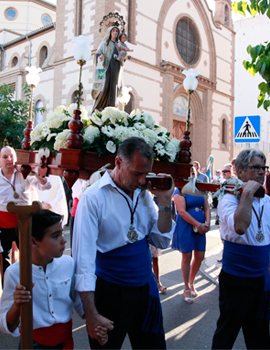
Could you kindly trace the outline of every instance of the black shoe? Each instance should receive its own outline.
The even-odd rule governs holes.
[[[219,219],[218,217],[215,221],[215,225],[219,225]]]
[[[219,263],[222,263],[222,259],[220,259],[216,261]]]

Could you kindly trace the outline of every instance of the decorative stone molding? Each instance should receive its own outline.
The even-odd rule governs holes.
[[[185,75],[181,72],[186,69],[183,67],[181,67],[171,62],[167,61],[162,61],[160,65],[164,72],[169,72],[174,75],[174,77],[180,78],[183,80],[185,79]],[[202,76],[199,76],[197,77],[199,84],[200,87],[206,89],[210,89],[208,88],[215,90],[216,88],[216,82],[212,81],[211,80],[207,78]]]

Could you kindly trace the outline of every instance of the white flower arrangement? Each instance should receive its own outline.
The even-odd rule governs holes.
[[[48,118],[46,122],[48,127],[51,129],[57,129],[61,127],[64,121],[69,121],[72,119],[71,116],[68,116],[64,113],[60,112],[56,112],[54,111]]]
[[[92,126],[90,126],[85,129],[84,138],[84,140],[90,143],[91,145],[94,141],[94,139],[100,135],[100,131],[98,127]]]
[[[84,141],[83,144],[83,150],[94,151],[100,155],[105,154],[115,154],[120,143],[126,139],[134,136],[143,138],[153,149],[155,155],[155,159],[168,162],[176,162],[179,151],[180,141],[175,138],[169,140],[169,134],[166,128],[155,125],[155,121],[149,113],[142,112],[138,109],[133,110],[130,115],[114,107],[107,107],[101,112],[95,111],[88,119],[85,107],[81,106],[81,116],[84,126],[82,132]],[[70,131],[68,127],[68,123],[72,118],[73,113],[76,108],[76,104],[72,104],[66,107],[64,106],[58,106],[50,116],[47,121],[40,124],[35,127],[31,134],[32,149],[38,149],[46,147],[55,152],[66,147],[67,138]]]
[[[38,142],[41,141],[46,138],[50,134],[50,130],[46,122],[41,122],[43,123],[38,124],[31,133],[31,146],[34,142]]]
[[[85,107],[81,105],[80,108],[81,113],[80,116],[82,120],[88,120],[88,112]],[[73,103],[68,106],[67,111],[70,116],[73,116],[74,110],[78,109],[77,108],[77,103]]]
[[[56,136],[54,145],[54,149],[59,152],[60,148],[65,148],[66,146],[67,140],[68,134],[69,136],[70,131],[69,129],[65,129]]]
[[[90,117],[90,125],[85,129],[84,140],[84,148],[82,149],[96,151],[99,155],[111,153],[116,153],[118,145],[129,137],[141,137],[152,147],[155,154],[155,159],[169,162],[173,162],[177,161],[177,155],[179,151],[179,143],[177,139],[170,141],[168,132],[166,128],[155,125],[155,121],[149,113],[142,112],[138,109],[133,110],[130,115],[113,107],[106,107],[101,113],[96,110]],[[94,126],[99,129],[100,133],[90,139],[88,135]],[[93,131],[91,131],[91,135],[93,136]]]
[[[61,105],[56,107],[54,111],[51,113],[46,121],[39,124],[34,128],[30,135],[31,139],[31,145],[32,149],[36,149],[47,148],[53,152],[58,151],[62,146],[62,148],[66,147],[67,136],[70,132],[68,125],[69,121],[72,120],[73,114],[76,107],[76,103],[66,106]],[[82,119],[85,127],[90,123],[88,117],[88,113],[84,106],[80,107]]]

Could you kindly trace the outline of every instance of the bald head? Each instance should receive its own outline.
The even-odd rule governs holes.
[[[17,159],[15,150],[12,147],[6,146],[2,148],[0,152],[0,161],[2,168],[2,172],[5,174],[12,172],[13,172],[15,165],[15,163]]]

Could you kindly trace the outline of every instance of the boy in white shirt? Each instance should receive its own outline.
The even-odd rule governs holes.
[[[79,295],[74,289],[74,272],[75,268],[73,258],[64,254],[66,240],[63,235],[62,225],[60,225],[63,217],[49,210],[42,210],[32,215],[32,273],[34,286],[33,291],[33,329],[34,349],[38,349],[46,347],[46,349],[61,349],[67,345],[69,349],[73,349],[72,326],[72,314],[74,306],[80,316],[83,316],[83,310],[81,301]],[[19,331],[20,319],[20,304],[29,302],[32,297],[30,292],[23,286],[19,282],[19,277],[20,263],[18,262],[9,267],[6,271],[4,277],[4,288],[2,297],[0,301],[0,328],[3,332],[11,334],[15,337],[20,335]],[[102,329],[96,331],[103,336]]]

